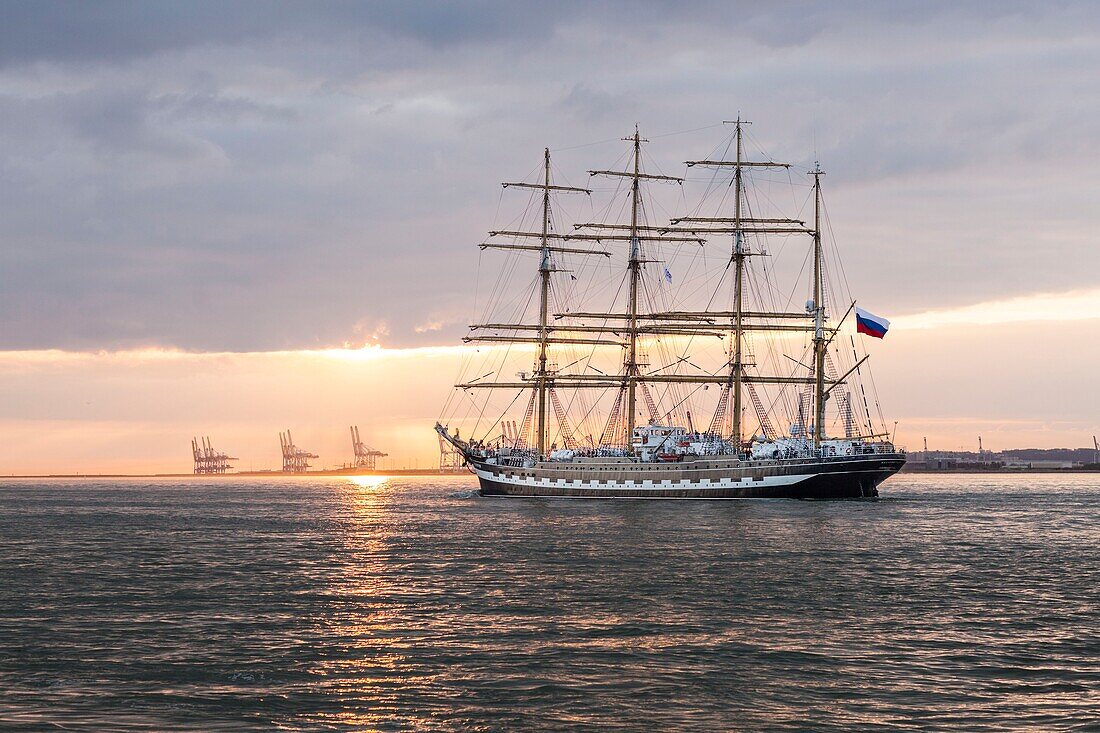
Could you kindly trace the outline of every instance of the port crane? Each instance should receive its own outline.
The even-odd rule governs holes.
[[[193,438],[191,442],[194,461],[194,474],[223,474],[233,467],[228,462],[239,460],[238,458],[213,450],[209,436],[201,438]]]
[[[354,466],[358,468],[363,468],[371,471],[376,470],[378,459],[389,455],[366,445],[361,441],[358,426],[351,426],[350,428],[354,457]]]
[[[318,458],[319,456],[297,447],[294,443],[289,428],[285,433],[279,432],[283,462],[283,473],[305,473],[310,466],[309,460]]]

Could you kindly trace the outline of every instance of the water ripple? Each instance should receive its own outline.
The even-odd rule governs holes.
[[[4,481],[0,490],[0,729],[13,731],[64,730],[652,730],[1097,730],[1100,707],[1100,486],[1094,476],[902,476],[888,482],[881,502],[598,502],[478,500],[469,477],[383,480]]]

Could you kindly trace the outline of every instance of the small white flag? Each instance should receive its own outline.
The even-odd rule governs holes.
[[[673,281],[672,275],[669,269],[666,266],[664,269],[664,277],[667,282],[671,285]]]

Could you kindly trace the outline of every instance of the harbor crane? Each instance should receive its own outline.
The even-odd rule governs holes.
[[[362,468],[373,471],[377,469],[378,459],[389,455],[366,445],[361,441],[358,426],[351,426],[350,429],[354,455],[354,466],[358,468]]]
[[[232,457],[225,453],[215,451],[212,447],[209,436],[201,438],[192,438],[192,447],[194,462],[194,474],[223,474],[233,467],[228,462],[240,459]]]
[[[299,448],[294,444],[289,428],[285,433],[279,432],[283,462],[283,473],[305,473],[310,466],[309,460],[318,458],[319,456]]]

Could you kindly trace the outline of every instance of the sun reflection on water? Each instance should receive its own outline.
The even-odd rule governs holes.
[[[393,581],[401,566],[394,558],[395,515],[391,491],[395,477],[382,475],[344,476],[336,494],[341,505],[339,535],[344,548],[325,591],[331,602],[325,613],[314,618],[318,635],[340,650],[315,661],[309,672],[332,698],[332,706],[304,714],[300,720],[310,726],[318,726],[377,730],[389,720],[378,709],[396,710],[397,700],[394,691],[413,680],[415,684],[429,686],[431,681],[411,667],[406,655],[410,643],[403,630],[410,622],[405,618],[400,589]],[[426,722],[410,717],[404,720],[410,729],[424,729]]]
[[[352,476],[346,478],[349,482],[361,488],[370,489],[375,489],[380,487],[390,480],[390,476]]]

